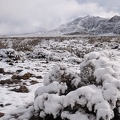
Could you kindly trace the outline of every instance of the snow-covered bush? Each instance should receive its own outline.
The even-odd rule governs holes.
[[[34,52],[30,52],[29,56],[28,54],[28,57],[36,59],[42,59],[40,58],[44,59],[48,58],[49,54],[49,51],[45,49],[41,48],[37,49],[39,48],[37,48],[32,51]]]
[[[92,52],[84,56],[84,60],[80,65],[80,73],[81,79],[78,74],[68,69],[63,65],[59,64],[55,66],[54,66],[53,70],[48,73],[44,78],[44,86],[37,89],[35,93],[35,99],[34,104],[35,114],[37,117],[53,119],[57,119],[58,118],[62,120],[62,119],[71,120],[119,120],[120,118],[120,64],[119,66],[120,58],[119,60],[120,55],[119,52],[114,51],[102,51],[98,52]]]
[[[118,117],[118,115],[120,120],[120,112],[118,113],[120,105],[116,105],[120,102],[118,102],[120,99],[120,70],[119,59],[115,59],[120,56],[120,54],[118,52],[114,51],[102,51],[100,52],[93,52],[86,55],[85,54],[84,60],[81,64],[80,66],[81,70],[82,78],[86,73],[87,75],[87,77],[85,77],[85,81],[86,79],[88,83],[89,80],[90,84],[93,79],[95,85],[99,87],[100,87],[102,94],[103,97],[106,102],[108,102],[110,107],[113,112],[114,110],[114,118]],[[81,82],[83,80],[84,82],[84,79],[81,78]],[[87,70],[84,70],[84,68],[87,68]],[[88,73],[87,71],[89,71],[89,75]],[[88,67],[89,66],[91,67]],[[90,69],[91,68],[93,69]],[[118,112],[115,112],[116,111]]]
[[[35,49],[31,52],[26,52],[26,54],[29,58],[38,59],[45,59],[49,61],[61,61],[61,56],[63,56],[59,53],[56,52],[58,51],[52,52],[49,50],[42,48],[37,48]]]
[[[95,50],[96,49],[91,46],[90,47],[86,46],[88,47],[83,46],[85,47],[82,46],[82,48],[77,48],[74,50],[74,54],[79,57],[82,58],[84,57],[84,55],[89,53]]]
[[[47,74],[45,75],[44,79],[43,84],[46,86],[55,81],[58,81],[60,83],[65,83],[68,87],[70,91],[70,87],[73,91],[74,86],[76,89],[78,87],[81,80],[80,78],[75,72],[68,69],[67,68],[64,64],[58,64],[54,66],[53,69],[54,70],[52,70]]]
[[[20,58],[19,54],[18,53],[18,52],[13,49],[9,48],[10,49],[0,49],[0,60],[6,60],[4,61],[15,60],[19,60]]]

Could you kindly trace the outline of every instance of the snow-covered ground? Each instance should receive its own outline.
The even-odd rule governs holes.
[[[120,99],[120,65],[119,67],[120,59],[120,55],[119,38],[115,38],[109,37],[106,41],[99,38],[68,38],[65,39],[57,37],[59,38],[28,38],[16,39],[18,38],[1,39],[0,52],[0,120],[29,120],[34,115],[44,117],[48,114],[52,114],[55,118],[61,114],[61,118],[66,118],[72,120],[112,120],[114,113],[114,108],[118,107],[118,112],[120,115],[120,103],[117,105]],[[72,108],[76,107],[75,110],[73,115]],[[89,112],[85,112],[84,108],[89,110]],[[76,106],[76,103],[79,107],[79,110]],[[71,82],[66,82],[66,80]],[[71,112],[68,110],[71,109]]]

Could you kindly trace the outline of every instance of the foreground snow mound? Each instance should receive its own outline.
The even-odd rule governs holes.
[[[35,93],[34,110],[35,108],[35,116],[47,119],[55,119],[60,118],[61,120],[63,119],[74,120],[107,120],[119,120],[120,118],[120,66],[119,64],[120,60],[120,56],[119,52],[113,51],[102,51],[98,52],[92,52],[84,56],[84,60],[80,65],[80,75],[68,69],[63,65],[59,64],[53,67],[53,70],[48,73],[44,78],[44,86],[37,89]]]
[[[10,49],[0,49],[0,61],[3,60],[4,61],[8,61],[13,60],[13,61],[21,59],[20,58],[20,54],[19,56],[18,52],[13,49],[9,48]]]

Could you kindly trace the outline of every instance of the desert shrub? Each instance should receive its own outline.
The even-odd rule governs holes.
[[[68,69],[67,68],[66,66],[61,64],[58,64],[54,66],[52,71],[51,71],[47,74],[45,75],[44,79],[43,84],[46,86],[54,82],[55,81],[56,81],[60,84],[67,84],[65,85],[69,88],[67,88],[67,93],[70,91],[78,87],[81,80],[79,76],[74,72]],[[66,95],[66,92],[64,92],[65,93]]]
[[[22,52],[28,51],[32,51],[33,50],[33,46],[23,43],[19,42],[19,43],[16,42],[13,46],[13,48],[17,51],[24,51]]]
[[[73,51],[74,54],[80,58],[84,58],[84,55],[89,53],[95,50],[96,49],[92,47],[88,48],[90,47],[82,47],[82,49],[78,49],[78,48]]]
[[[35,98],[34,105],[35,113],[34,115],[38,118],[44,118],[54,119],[58,118],[62,119],[75,120],[79,119],[80,120],[119,120],[120,118],[120,82],[119,78],[120,70],[119,72],[120,67],[117,60],[115,59],[116,55],[120,55],[116,53],[111,57],[111,52],[109,51],[103,51],[99,52],[92,52],[84,56],[84,61],[80,64],[80,68],[81,72],[80,73],[81,79],[78,74],[73,72],[68,69],[63,65],[59,64],[55,66],[54,67],[52,71],[51,71],[45,76],[44,81],[44,86],[37,89],[35,93]]]
[[[11,48],[7,49],[0,49],[0,60],[10,61],[12,61],[10,60],[15,61],[20,59],[19,53],[18,55],[18,52],[13,49],[9,49]]]
[[[13,42],[13,47],[12,45],[13,49],[14,49],[18,51],[25,51],[23,52],[29,51],[33,51],[33,49],[41,40],[38,38],[37,37],[33,38],[29,38],[25,37],[27,38],[23,37],[25,38],[14,38],[12,42]]]
[[[49,53],[46,49],[40,48],[42,49],[38,48],[40,49],[35,49],[31,52],[29,52],[31,53],[27,56],[34,59],[39,59],[43,58],[44,59],[48,58]]]
[[[52,52],[46,49],[42,48],[37,48],[35,49],[31,52],[26,52],[26,56],[27,54],[28,58],[37,59],[44,59],[48,61],[61,61],[61,54],[63,53]]]
[[[0,49],[3,49],[7,48],[7,44],[5,42],[1,41],[0,42]]]

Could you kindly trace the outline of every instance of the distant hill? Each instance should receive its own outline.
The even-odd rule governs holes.
[[[110,19],[106,18],[102,18],[97,16],[98,17],[91,16],[87,16],[85,17],[80,17],[72,21],[62,25],[58,28],[51,31],[49,32],[53,33],[66,34],[74,35],[85,34],[95,35],[108,34],[120,34],[120,16],[114,16],[111,18]]]

